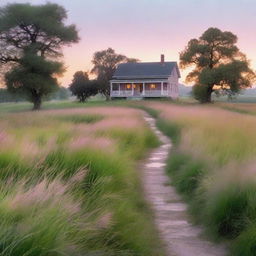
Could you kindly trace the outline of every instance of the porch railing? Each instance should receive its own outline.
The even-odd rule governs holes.
[[[168,96],[168,91],[166,90],[160,91],[162,90],[145,90],[144,92],[132,91],[123,90],[117,91],[119,90],[113,90],[115,91],[111,91],[111,96],[114,97],[124,97],[139,96],[143,97],[144,96],[153,97]]]
[[[111,96],[118,96],[122,97],[123,95],[123,97],[132,96],[132,94],[133,96],[132,91],[120,90],[122,91],[113,91],[111,92]]]

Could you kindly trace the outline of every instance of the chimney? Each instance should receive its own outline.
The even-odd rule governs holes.
[[[164,54],[161,54],[161,64],[164,64],[165,60],[165,58]]]

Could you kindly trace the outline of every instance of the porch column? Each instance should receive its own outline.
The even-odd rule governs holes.
[[[143,90],[142,94],[145,95],[145,82],[143,82]]]
[[[135,84],[131,83],[132,89],[132,96],[134,96],[134,85]]]
[[[163,82],[161,82],[161,95],[163,95]]]
[[[119,82],[119,97],[121,95],[120,84]]]

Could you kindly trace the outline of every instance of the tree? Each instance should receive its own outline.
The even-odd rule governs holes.
[[[92,62],[94,66],[92,70],[91,71],[92,74],[95,74],[100,85],[100,87],[99,92],[103,94],[106,98],[108,100],[110,96],[110,86],[109,81],[111,80],[116,69],[118,64],[128,62],[137,62],[138,60],[133,58],[129,58],[123,55],[119,54],[118,54],[111,48],[106,49],[108,50],[104,50],[96,52],[94,54]]]
[[[240,52],[240,51],[236,45],[238,37],[230,32],[224,32],[216,28],[210,28],[205,31],[199,39],[193,39],[189,41],[184,51],[180,52],[180,64],[181,68],[186,68],[190,66],[194,67],[193,71],[189,73],[186,79],[189,82],[195,82],[193,93],[194,97],[202,103],[207,103],[211,102],[211,98],[212,92],[219,90],[225,91],[228,94],[238,93],[241,89],[250,87],[255,78],[255,73],[249,68],[249,63],[244,54]]]
[[[40,109],[42,98],[52,92],[58,88],[57,83],[57,79],[52,75],[58,74],[63,72],[63,67],[62,63],[46,60],[43,57],[31,54],[27,54],[22,58],[20,60],[20,65],[14,68],[9,72],[5,75],[8,90],[11,92],[16,92],[18,91],[24,94],[28,100],[32,102],[34,105],[33,109],[36,110]]]
[[[99,87],[98,82],[95,80],[89,80],[87,72],[79,71],[74,74],[72,82],[69,87],[69,88],[72,93],[72,94],[76,96],[80,102],[85,102],[87,99],[88,98],[97,94],[99,89],[98,90]]]
[[[56,76],[64,72],[63,63],[53,60],[62,56],[61,50],[63,46],[78,42],[79,38],[75,26],[71,25],[68,26],[64,23],[67,18],[67,14],[65,9],[57,4],[49,3],[37,6],[28,4],[10,4],[0,9],[0,61],[1,67],[10,67],[5,77],[8,89],[13,92],[17,90],[22,91],[26,94],[29,100],[33,102],[35,110],[41,107],[42,98],[55,90],[58,86]]]

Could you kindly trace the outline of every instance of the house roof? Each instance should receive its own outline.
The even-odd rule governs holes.
[[[174,68],[176,68],[179,76],[180,78],[180,74],[177,62],[164,62],[163,64],[160,62],[149,62],[145,63],[141,62],[143,63],[125,63],[119,64],[113,76],[113,79],[137,78],[166,78],[170,76]]]

